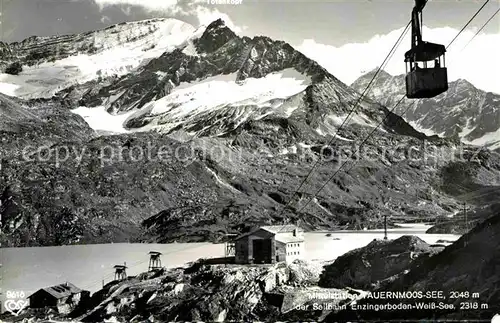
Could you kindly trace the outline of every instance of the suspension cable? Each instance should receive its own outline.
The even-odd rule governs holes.
[[[312,196],[305,205],[298,210],[297,213],[300,213],[314,198],[340,171],[349,161],[345,161],[334,173]],[[404,95],[387,114],[385,118],[375,127],[361,143],[360,147],[366,143],[370,137],[387,118],[403,101],[407,97]],[[454,41],[463,31],[484,7],[490,0],[487,0],[478,10],[466,24],[457,34],[450,43],[447,47],[448,48]],[[401,115],[401,117],[407,112],[412,105],[408,105]],[[357,162],[356,160],[352,165],[346,172],[350,171]]]
[[[382,63],[367,85],[364,90],[359,97],[353,107],[337,130],[335,134],[332,138],[326,145],[331,146],[336,140],[340,131],[345,125],[355,111],[358,105],[368,91],[369,89],[380,72],[384,67],[392,56],[397,48],[401,42],[404,36],[407,32],[411,23],[411,20],[406,26],[394,45],[384,59]],[[306,176],[301,182],[297,189],[296,189],[287,203],[283,207],[281,211],[278,216],[279,217],[283,214],[287,207],[292,203],[295,196],[303,186],[320,162],[319,158],[313,165]]]
[[[451,45],[458,37],[467,27],[472,21],[486,5],[490,0],[486,0],[485,2],[476,12],[463,27],[447,46],[446,49],[448,49]]]
[[[461,51],[463,51],[474,39],[486,26],[495,16],[499,11],[500,13],[500,6],[495,12],[482,26],[473,36],[462,49]]]

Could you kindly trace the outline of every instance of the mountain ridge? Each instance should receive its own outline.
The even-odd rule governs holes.
[[[398,115],[406,111],[404,118],[417,129],[429,135],[437,135],[441,137],[458,138],[468,144],[486,147],[493,150],[500,150],[500,94],[482,91],[465,79],[458,79],[449,83],[448,91],[434,98],[417,100],[404,99],[395,111]],[[405,85],[404,74],[394,76],[384,71],[372,84],[367,94],[374,101],[389,107],[393,107],[405,92]],[[373,76],[375,71],[371,71],[352,82],[351,87],[362,92]]]
[[[340,126],[359,98],[359,94],[288,44],[265,37],[238,37],[218,20],[208,27],[165,37],[172,41],[160,55],[146,60],[137,61],[120,76],[88,74],[76,84],[63,83],[65,88],[51,96],[17,98],[18,103],[31,111],[70,113],[86,130],[55,142],[44,142],[57,129],[41,128],[40,136],[21,142],[60,151],[69,147],[72,154],[65,160],[57,160],[54,154],[26,162],[12,133],[4,133],[9,154],[3,162],[0,188],[3,192],[0,212],[4,221],[1,239],[6,246],[27,246],[134,241],[164,242],[181,241],[221,241],[229,233],[240,233],[258,225],[300,221],[309,230],[340,228],[378,228],[384,224],[380,214],[387,214],[394,219],[433,219],[446,216],[461,208],[458,192],[448,189],[454,183],[466,185],[469,190],[497,185],[500,181],[499,155],[488,152],[477,153],[477,164],[435,156],[438,147],[457,154],[458,143],[453,140],[426,136],[381,104],[363,100],[339,132]],[[94,122],[100,121],[104,128],[116,120],[126,122],[121,134],[98,136]],[[351,161],[353,167],[322,186],[344,160]],[[293,194],[314,161],[324,161],[319,163],[299,193]],[[397,149],[409,150],[414,148],[427,158],[411,159]],[[359,155],[360,142],[370,134],[363,146],[373,156]],[[159,158],[161,148],[166,148],[167,157]],[[464,147],[466,154],[475,154],[474,148]],[[9,78],[17,82],[27,74]],[[62,121],[58,126],[74,128]],[[132,152],[144,152],[139,159]],[[462,177],[449,178],[459,171]],[[75,151],[85,153],[80,160]],[[321,187],[321,194],[311,195]],[[309,208],[300,210],[307,202]]]
[[[22,41],[9,44],[4,43],[0,45],[3,49],[0,53],[0,71],[4,71],[9,64],[19,61],[26,69],[17,76],[2,75],[0,82],[11,83],[13,88],[0,89],[6,95],[22,97],[26,99],[37,98],[50,98],[59,91],[70,86],[79,84],[98,79],[124,75],[140,65],[170,49],[182,44],[190,34],[196,30],[193,26],[177,19],[159,18],[118,24],[102,29],[78,34],[44,37],[32,36]],[[114,60],[109,61],[109,56],[114,56]]]

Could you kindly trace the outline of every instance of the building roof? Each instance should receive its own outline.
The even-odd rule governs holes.
[[[44,291],[48,293],[57,299],[59,299],[75,294],[82,292],[83,290],[70,283],[65,283],[63,284],[57,285],[40,289],[36,293],[43,290]],[[28,297],[35,295],[33,294]]]
[[[267,226],[263,226],[259,229],[263,229],[267,231],[275,234],[280,233],[287,233],[292,232],[296,229],[301,230],[298,226],[289,224],[290,225],[281,225]]]
[[[264,230],[271,233],[275,235],[281,233],[288,233],[292,232],[296,229],[297,229],[302,232],[302,229],[295,225],[290,224],[286,225],[282,225],[266,226],[262,226],[256,229],[241,235],[234,240],[238,240],[242,238],[252,234],[260,230]]]
[[[306,241],[305,240],[303,237],[293,236],[283,236],[277,235],[275,238],[276,241],[284,243],[302,242]]]

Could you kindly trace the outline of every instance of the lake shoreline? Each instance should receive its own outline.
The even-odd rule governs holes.
[[[2,262],[3,290],[17,290],[29,295],[40,288],[59,284],[68,281],[83,289],[94,292],[103,287],[101,282],[107,283],[113,279],[114,275],[113,265],[127,263],[127,275],[131,276],[136,275],[147,270],[149,258],[148,251],[162,251],[162,265],[168,268],[182,267],[199,259],[223,257],[225,244],[203,243],[171,243],[165,244],[123,243],[76,245],[49,247],[1,248]],[[326,262],[334,259],[350,251],[364,246],[376,239],[383,239],[383,230],[346,232],[341,231],[304,232],[306,253],[305,260]],[[440,234],[426,234],[422,225],[418,225],[413,228],[388,229],[388,239],[396,239],[404,235],[415,235],[420,237],[429,244],[434,244],[439,240],[455,241],[460,235]],[[331,236],[326,236],[329,232]]]

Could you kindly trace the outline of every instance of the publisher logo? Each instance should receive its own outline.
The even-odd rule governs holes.
[[[9,291],[5,294],[7,299],[4,304],[6,310],[12,314],[16,316],[18,316],[24,308],[25,309],[28,305],[28,301],[24,299],[25,295],[24,292],[20,291]]]

